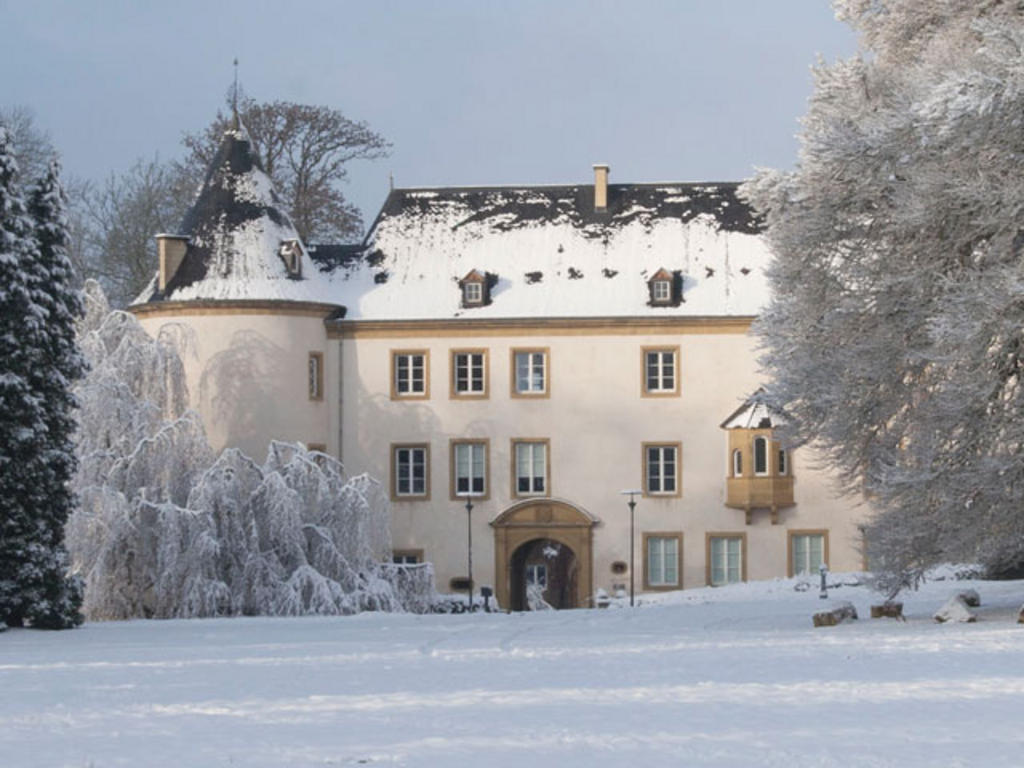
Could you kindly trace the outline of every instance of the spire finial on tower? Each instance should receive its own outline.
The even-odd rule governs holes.
[[[236,56],[233,61],[234,71],[234,80],[232,90],[233,129],[237,132],[240,128],[240,120],[238,112],[238,92],[239,88],[238,81],[238,66],[239,62]]]

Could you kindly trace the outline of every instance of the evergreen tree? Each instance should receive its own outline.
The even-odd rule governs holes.
[[[63,311],[74,321],[75,300],[51,292],[64,286],[70,274],[70,264],[62,277],[59,265],[65,261],[66,226],[63,222],[63,206],[56,178],[40,186],[41,214],[47,216],[40,233],[42,244],[36,240],[35,227],[17,185],[18,171],[6,130],[0,127],[0,621],[18,627],[27,621],[36,627],[63,628],[80,623],[80,590],[66,576],[66,556],[62,547],[63,526],[72,505],[67,485],[74,463],[69,442],[71,423],[68,388],[70,380],[81,375],[81,363],[73,351],[73,336],[66,340],[50,335],[50,322],[61,325]]]
[[[73,440],[76,402],[71,390],[73,383],[85,374],[86,364],[76,342],[76,320],[82,317],[84,310],[81,292],[74,287],[75,277],[68,251],[67,199],[59,177],[60,165],[55,159],[30,196],[29,211],[35,225],[38,256],[36,273],[43,282],[38,286],[39,302],[48,312],[48,321],[38,366],[32,370],[34,391],[43,395],[44,419],[48,437],[45,453],[48,505],[44,511],[47,546],[55,554],[51,573],[47,575],[45,600],[34,603],[28,614],[34,627],[60,628],[80,622],[78,607],[81,602],[81,590],[77,582],[64,579],[66,555],[63,549],[64,526],[74,507],[75,499],[69,485],[76,471],[77,463]]]

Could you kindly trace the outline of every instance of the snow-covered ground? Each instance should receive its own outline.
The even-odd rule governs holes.
[[[69,632],[9,631],[0,635],[0,766],[142,767],[399,765],[404,766],[806,766],[1018,766],[1024,763],[1024,626],[1014,622],[1024,595],[1024,582],[931,582],[905,599],[908,622],[867,619],[875,595],[861,586],[841,586],[820,601],[816,589],[797,592],[789,580],[668,594],[637,608],[502,615],[425,616],[368,614],[345,618],[186,620],[97,623]],[[978,590],[983,602],[977,624],[937,625],[929,616],[951,595],[969,586]],[[843,599],[853,601],[862,620],[832,628],[812,629],[810,614]]]

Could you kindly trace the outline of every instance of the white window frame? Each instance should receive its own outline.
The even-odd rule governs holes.
[[[425,351],[392,352],[393,380],[393,391],[395,396],[399,398],[423,398],[427,396],[428,356]]]
[[[777,468],[777,472],[779,476],[786,476],[789,472],[789,455],[787,449],[779,448],[777,455],[777,459],[778,463]]]
[[[428,497],[429,489],[429,450],[427,445],[395,445],[392,450],[393,454],[393,476],[392,480],[394,497],[398,499],[420,499]],[[421,476],[417,479],[415,471],[420,466]]]
[[[753,463],[754,475],[759,477],[770,475],[770,441],[765,436],[756,436],[753,441]],[[759,444],[762,448],[761,458],[763,459],[763,466],[759,467]]]
[[[531,496],[545,496],[551,491],[548,479],[548,454],[549,446],[547,442],[532,440],[514,440],[513,445],[513,495],[522,497]],[[521,489],[521,480],[526,480],[528,486],[526,490]]]
[[[520,396],[537,396],[546,395],[548,391],[548,351],[536,349],[513,350],[512,361],[513,392]]]
[[[643,386],[645,394],[656,395],[669,395],[678,393],[678,349],[672,348],[652,348],[644,350]]]
[[[524,571],[525,582],[527,586],[539,586],[542,590],[546,590],[548,585],[548,571],[546,563],[532,563],[526,565]]]
[[[674,496],[679,495],[680,455],[680,448],[678,444],[667,444],[645,443],[644,447],[644,483],[645,495],[654,496],[662,495],[667,496]],[[665,487],[670,483],[672,487]]]
[[[681,585],[680,576],[680,539],[678,535],[670,535],[648,534],[645,538],[645,551],[646,585],[651,588],[677,588]],[[667,566],[668,554],[672,562],[672,568],[671,573]]]
[[[662,279],[652,281],[652,301],[655,303],[670,303],[672,299],[672,291],[670,281]]]
[[[456,396],[471,397],[484,397],[487,393],[487,369],[486,352],[479,350],[457,350],[452,353],[453,378],[452,383],[452,391]]]
[[[803,574],[815,576],[820,573],[820,566],[827,563],[828,552],[827,547],[827,537],[825,532],[806,531],[806,532],[790,532],[790,567],[792,576]],[[810,545],[812,539],[817,540],[819,547],[818,557],[815,556]]]
[[[419,565],[423,563],[423,559],[421,551],[397,550],[392,552],[392,564],[402,566],[408,566]]]
[[[466,305],[483,304],[483,284],[475,280],[463,283],[463,300]]]
[[[744,557],[745,543],[742,535],[734,535],[723,534],[709,536],[708,554],[709,582],[710,586],[721,586],[744,581]]]
[[[453,468],[453,497],[484,497],[488,494],[487,481],[487,444],[478,441],[453,442],[452,454]],[[466,488],[460,488],[464,480]],[[469,471],[463,474],[463,470]]]
[[[732,454],[732,468],[734,477],[743,477],[743,454],[741,449],[735,449]]]

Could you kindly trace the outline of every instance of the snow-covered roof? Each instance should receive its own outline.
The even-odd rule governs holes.
[[[768,298],[763,271],[769,256],[756,219],[736,195],[736,183],[609,185],[607,211],[595,211],[593,185],[409,189],[392,190],[367,238],[363,259],[353,267],[335,271],[335,301],[347,307],[346,319],[403,319],[648,316],[755,316]],[[458,282],[473,269],[489,275],[489,303],[464,309]],[[648,282],[661,268],[677,276],[679,298],[670,305],[652,305]]]
[[[768,405],[764,388],[758,390],[752,395],[719,426],[724,429],[750,429],[771,428],[785,425],[785,418],[780,411]]]
[[[606,209],[594,209],[594,185],[398,189],[390,192],[363,245],[321,245],[302,248],[302,274],[291,272],[281,244],[299,239],[268,176],[260,169],[247,134],[242,127],[227,132],[195,205],[185,217],[177,234],[189,238],[184,260],[162,293],[155,279],[135,304],[198,300],[273,300],[314,302],[344,306],[347,320],[392,320],[468,318],[754,316],[766,302],[768,290],[764,272],[769,253],[756,218],[736,194],[736,183],[609,184]],[[465,307],[459,281],[473,270],[486,277],[485,302]],[[673,277],[672,301],[653,301],[648,282],[658,273]]]
[[[249,137],[243,126],[226,132],[195,203],[185,216],[176,234],[189,238],[184,259],[162,293],[158,290],[156,277],[138,298],[136,304],[165,301],[247,299],[302,301],[335,303],[330,278],[312,262],[284,208],[284,203],[256,159]],[[301,249],[302,264],[301,273],[290,270],[281,245],[291,242]]]

